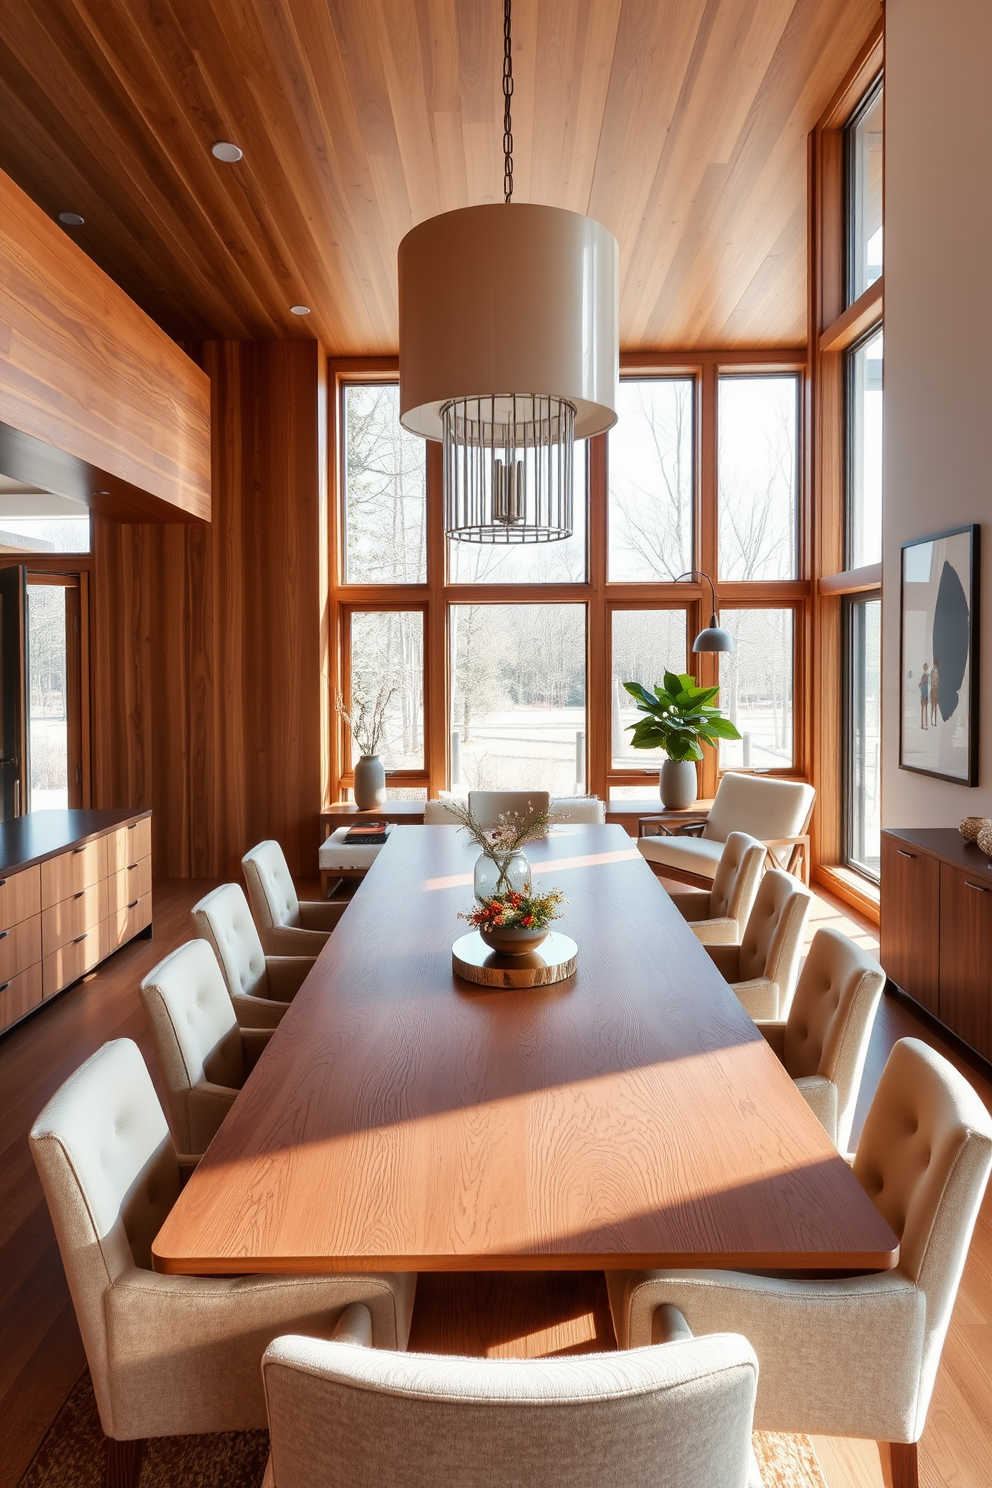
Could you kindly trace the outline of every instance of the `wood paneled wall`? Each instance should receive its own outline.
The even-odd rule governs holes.
[[[269,835],[280,840],[294,873],[315,872],[320,810],[320,498],[325,467],[325,361],[315,342],[206,342],[199,351],[211,381],[213,523],[154,526],[94,520],[93,651],[94,805],[151,806],[155,812],[155,870],[160,877],[240,876],[240,857],[251,844]]]
[[[210,517],[210,390],[202,371],[16,184],[0,171],[0,423],[12,432],[13,455],[28,458],[35,443],[52,455],[55,488],[112,515],[167,520]],[[52,477],[4,467],[4,473],[44,482]]]

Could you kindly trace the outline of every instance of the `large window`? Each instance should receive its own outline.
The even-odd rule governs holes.
[[[723,375],[719,384],[719,573],[722,580],[790,580],[797,576],[798,526],[798,380],[795,375],[751,376]]]
[[[846,131],[848,259],[847,300],[851,304],[883,274],[883,117],[882,84],[880,80],[869,92],[849,123]]]
[[[845,858],[849,865],[877,880],[880,867],[880,679],[881,605],[879,597],[851,598],[846,603],[846,694],[848,701],[848,715],[846,719],[845,798],[846,803]]]
[[[614,581],[641,582],[675,580],[692,566],[693,530],[693,479],[694,459],[693,378],[625,378],[620,385],[618,421],[609,435],[609,578]]]
[[[807,745],[793,712],[795,617],[807,615],[810,582],[798,572],[800,358],[761,351],[749,357],[708,353],[621,372],[617,423],[607,436],[575,446],[574,531],[567,541],[516,546],[448,542],[443,529],[442,462],[399,428],[397,383],[390,377],[366,378],[361,364],[338,376],[334,405],[336,508],[331,534],[328,703],[339,690],[348,709],[382,699],[387,719],[381,746],[391,796],[528,785],[561,796],[580,792],[650,803],[657,797],[661,753],[631,749],[629,728],[637,712],[622,684],[633,679],[652,686],[669,670],[692,673],[703,685],[723,682],[724,698],[746,736],[742,746],[705,753],[699,782],[702,795],[715,793],[720,767],[802,772]],[[711,573],[719,588],[722,619],[739,636],[737,660],[721,674],[716,655],[692,653],[692,642],[711,614],[709,583],[698,571]],[[334,729],[326,787],[332,801],[348,797],[357,748],[341,718],[329,708]]]
[[[881,562],[882,528],[882,449],[883,415],[882,371],[883,334],[880,327],[846,353],[848,437],[847,446],[847,562],[850,569]]]
[[[576,604],[454,605],[450,607],[451,689],[451,771],[453,787],[488,789],[545,789],[557,797],[585,791],[586,725],[586,643],[585,606]]]

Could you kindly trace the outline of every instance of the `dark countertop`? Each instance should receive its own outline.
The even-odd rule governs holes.
[[[38,810],[0,824],[0,875],[13,873],[55,856],[136,818],[151,816],[151,810],[129,811],[102,809]]]
[[[900,829],[885,828],[883,834],[903,842],[909,847],[915,847],[965,870],[973,875],[992,880],[992,865],[987,854],[974,844],[965,841],[956,828],[934,828]]]

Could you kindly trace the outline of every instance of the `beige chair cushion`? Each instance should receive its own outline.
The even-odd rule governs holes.
[[[876,1091],[853,1164],[855,1174],[901,1240],[900,1264],[893,1272],[841,1279],[793,1280],[718,1272],[652,1272],[607,1274],[611,1308],[620,1347],[637,1347],[650,1337],[654,1310],[663,1303],[678,1307],[695,1333],[714,1328],[738,1330],[752,1341],[761,1364],[755,1420],[757,1429],[822,1433],[899,1442],[915,1442],[921,1434],[956,1293],[992,1163],[992,1119],[968,1082],[942,1057],[917,1040],[902,1040],[894,1047]]]
[[[350,828],[344,826],[334,830],[320,846],[318,854],[318,866],[322,872],[366,870],[372,866],[378,853],[382,850],[382,845],[346,844],[345,837]]]
[[[268,1026],[260,1021],[254,1024],[249,1021],[254,1007],[268,999],[288,1005],[313,965],[314,956],[265,956],[245,895],[238,885],[228,884],[211,891],[193,907],[192,918],[195,934],[212,946],[242,1026]],[[243,999],[253,999],[254,1003],[246,1003]]]
[[[740,946],[712,945],[707,948],[718,969],[731,985],[750,1015],[756,1019],[787,1018],[792,1000],[803,934],[813,897],[796,879],[780,870],[769,870],[761,879]]]
[[[546,791],[504,791],[470,790],[468,794],[468,806],[478,824],[487,829],[496,827],[502,815],[508,814],[526,818],[537,812],[550,810],[550,794]]]
[[[703,838],[658,835],[642,837],[637,840],[638,851],[651,863],[661,868],[668,867],[710,878],[715,878],[723,853],[724,843]]]
[[[805,831],[815,796],[815,789],[806,783],[757,776],[730,771],[723,774],[703,831],[703,838],[725,842],[731,831],[740,831],[760,840],[800,835]],[[788,861],[789,849],[780,849],[780,861]]]
[[[751,1482],[750,1433],[756,1375],[753,1353],[743,1337],[715,1336],[668,1343],[633,1352],[534,1360],[457,1358],[389,1353],[348,1342],[284,1336],[266,1350],[263,1366],[271,1445],[271,1481],[275,1488],[488,1488],[500,1483],[543,1488],[744,1488]],[[358,1331],[352,1324],[345,1335],[354,1340]]]
[[[267,840],[252,848],[242,859],[252,913],[264,953],[268,956],[319,955],[344,910],[342,905],[312,901],[301,904],[281,846],[275,840]]]
[[[695,935],[704,944],[739,944],[756,896],[766,857],[766,850],[763,844],[743,833],[730,833],[723,848],[712,890],[690,890],[670,895],[673,903],[690,923]]]
[[[424,825],[433,825],[456,826],[458,825],[447,809],[447,799],[461,799],[459,798],[442,798],[438,800],[428,800],[425,805]],[[460,804],[465,804],[463,799]]]
[[[606,824],[606,809],[603,800],[594,797],[558,797],[551,800],[550,808],[557,822],[564,824]]]
[[[211,1278],[163,1276],[148,1270],[150,1245],[180,1192],[179,1166],[164,1116],[137,1047],[127,1039],[105,1045],[65,1082],[34,1123],[29,1140],[57,1237],[84,1344],[104,1432],[117,1439],[265,1428],[265,1412],[260,1363],[265,1347],[288,1328],[329,1338],[343,1309],[355,1301],[368,1306],[375,1346],[402,1349],[408,1336],[417,1277],[384,1275]]]

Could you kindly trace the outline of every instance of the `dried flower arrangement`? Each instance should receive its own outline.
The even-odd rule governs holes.
[[[379,690],[374,700],[369,702],[362,698],[354,698],[351,713],[346,709],[342,693],[338,691],[335,698],[335,709],[348,726],[353,739],[363,756],[375,756],[383,737],[389,703],[396,689],[383,686]]]
[[[524,817],[512,812],[499,815],[495,828],[482,827],[473,816],[466,802],[451,799],[444,802],[445,808],[458,824],[467,831],[485,855],[496,861],[520,850],[528,843],[546,837],[549,827],[560,818],[548,810],[537,810]]]
[[[537,930],[546,928],[552,921],[561,917],[560,906],[566,902],[561,890],[553,889],[542,894],[526,895],[512,890],[485,900],[471,911],[459,912],[459,917],[478,929],[512,929]]]

